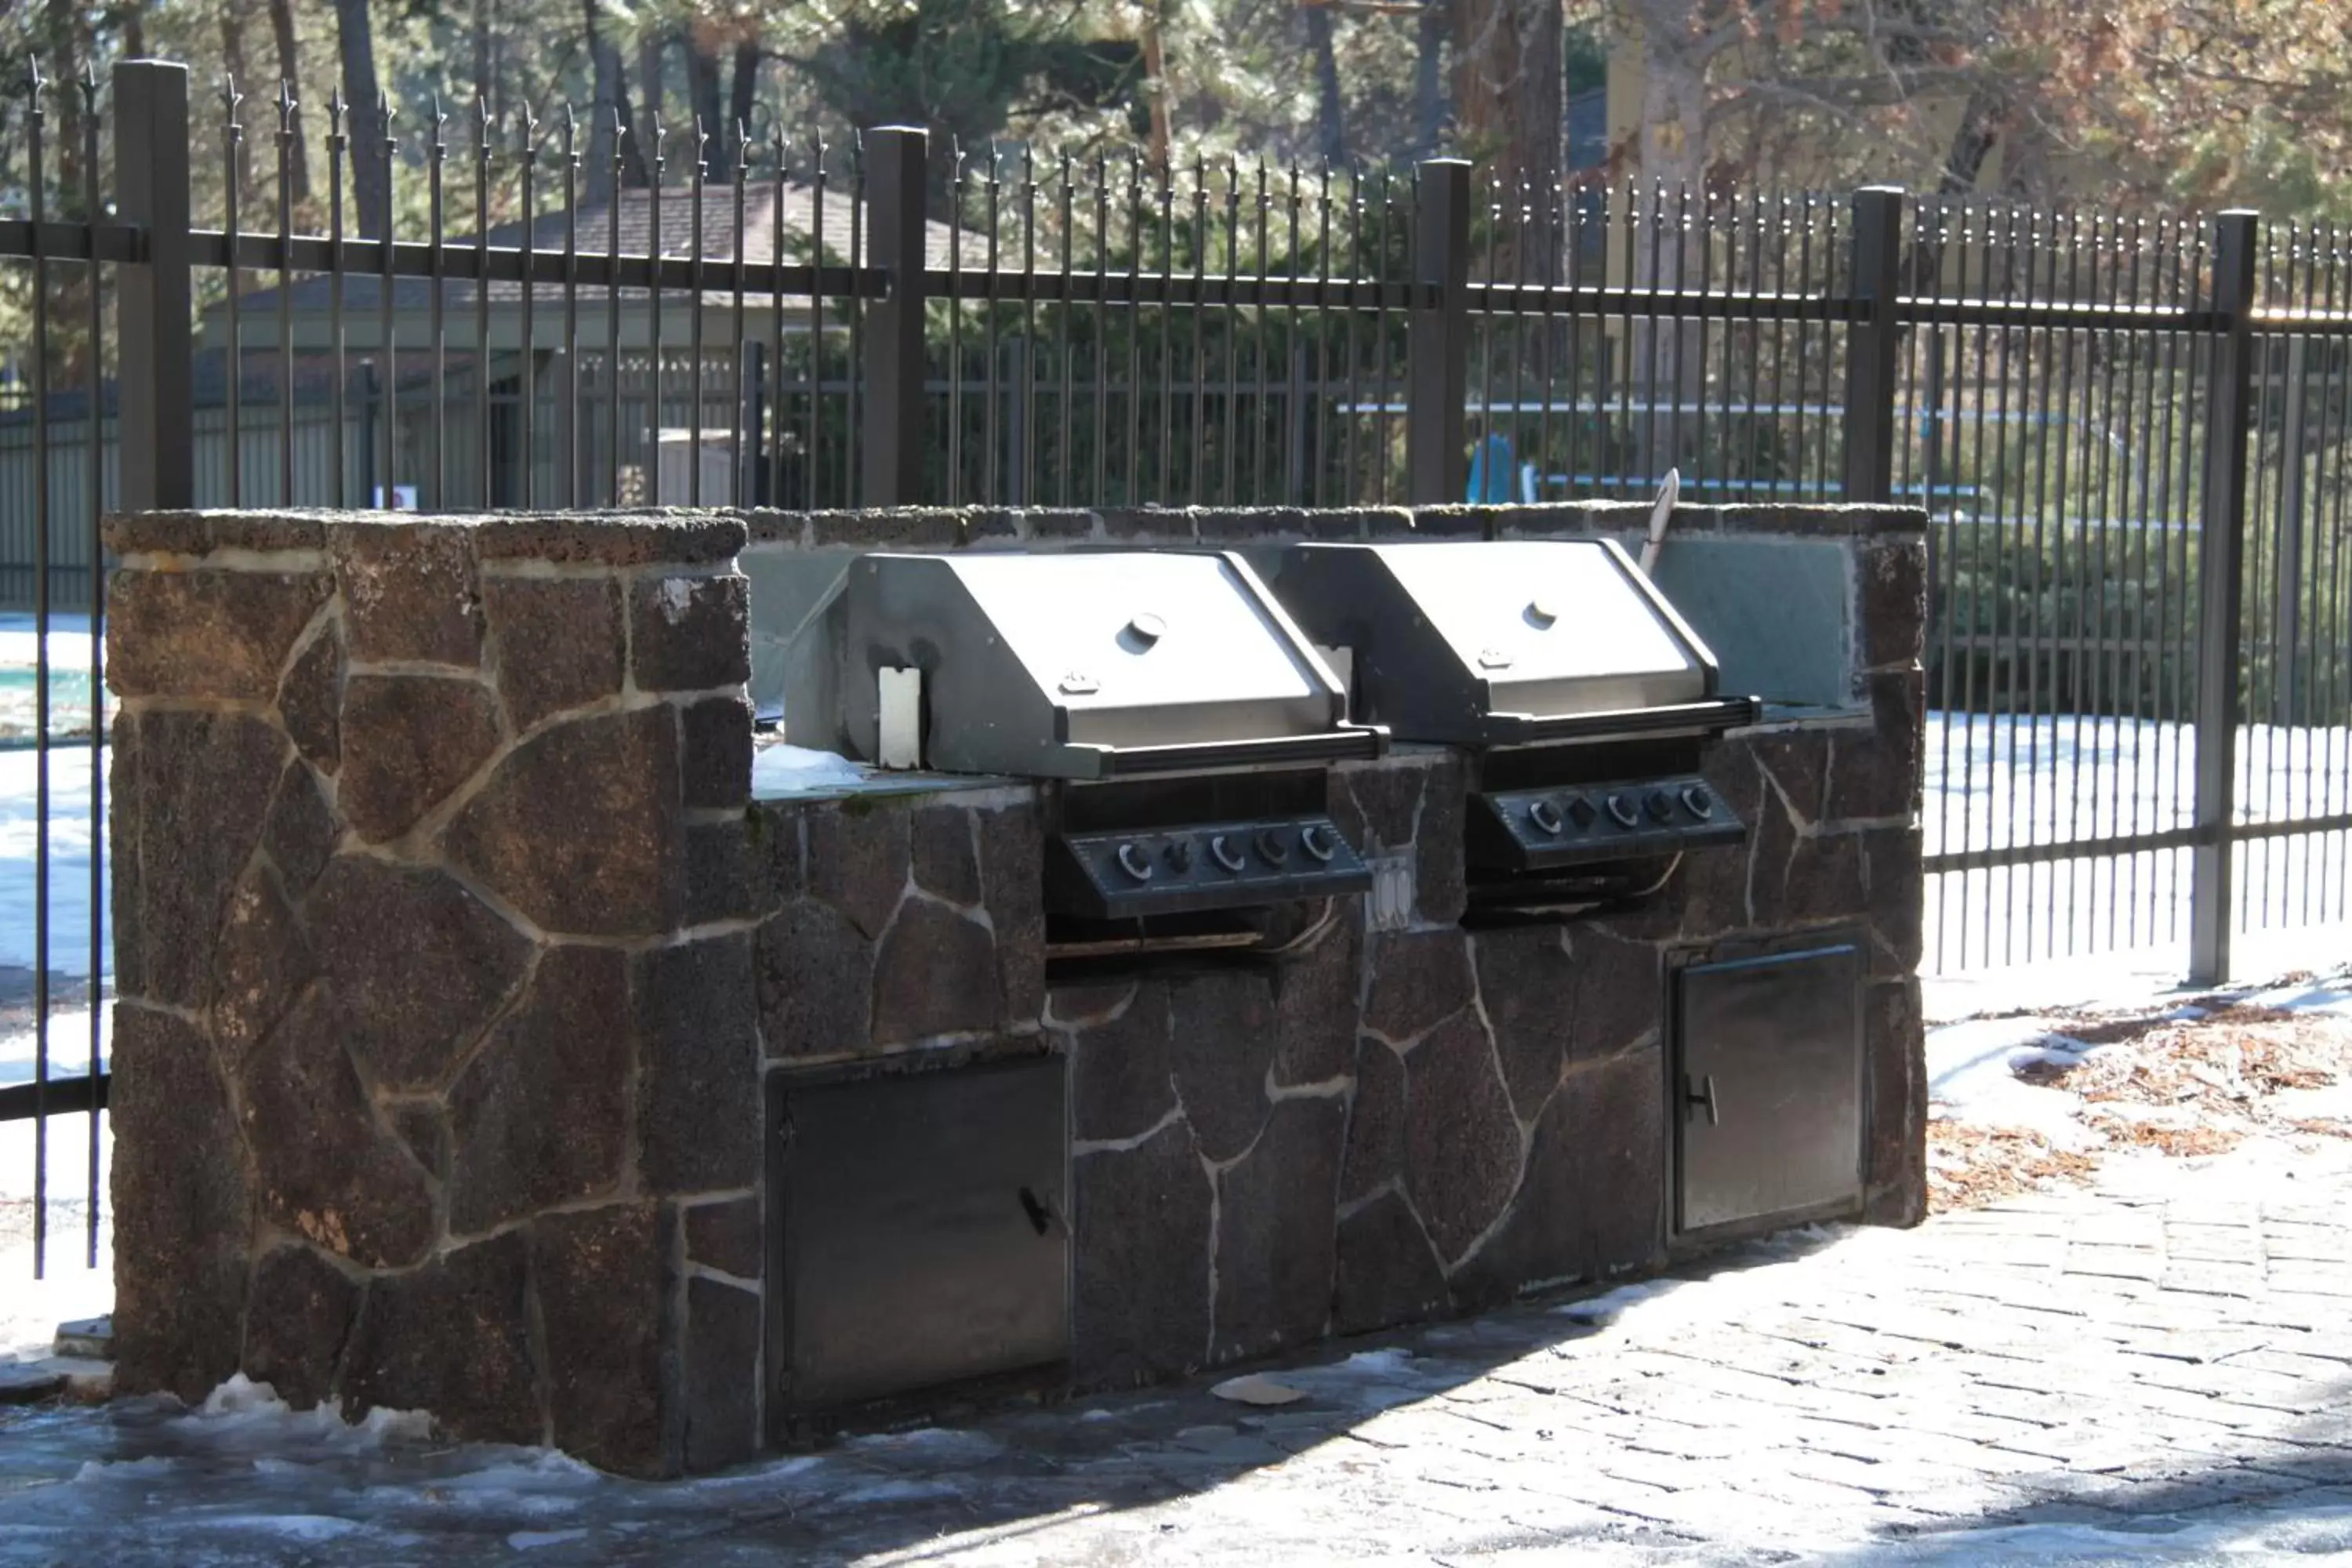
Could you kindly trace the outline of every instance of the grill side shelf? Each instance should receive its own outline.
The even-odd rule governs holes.
[[[1112,748],[1103,751],[1100,778],[1129,777],[1225,769],[1291,767],[1317,763],[1374,759],[1385,753],[1389,738],[1386,730],[1369,726],[1349,726],[1325,733],[1152,747]]]
[[[1498,712],[1486,716],[1482,742],[1492,747],[1538,745],[1688,732],[1712,736],[1758,722],[1762,706],[1757,698],[1740,696],[1640,709],[1585,713],[1546,715]]]

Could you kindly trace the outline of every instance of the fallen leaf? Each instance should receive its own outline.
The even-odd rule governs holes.
[[[1210,1392],[1217,1397],[1240,1404],[1263,1406],[1287,1405],[1307,1397],[1303,1390],[1277,1383],[1261,1374],[1253,1373],[1232,1378],[1213,1386]]]

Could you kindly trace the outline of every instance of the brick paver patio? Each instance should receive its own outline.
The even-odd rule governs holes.
[[[1756,1246],[1689,1279],[1395,1336],[1265,1374],[1307,1396],[1282,1407],[1240,1406],[1197,1386],[995,1416],[960,1428],[855,1440],[835,1450],[667,1488],[614,1481],[523,1451],[349,1444],[290,1416],[247,1426],[114,1409],[19,1417],[0,1434],[0,1560],[416,1562],[445,1565],[530,1550],[530,1562],[840,1562],[1110,1564],[1742,1560],[1783,1554],[1985,1560],[2078,1549],[2097,1557],[2198,1556],[2221,1546],[2352,1549],[2352,1145],[2320,1138],[2253,1141],[2214,1159],[2111,1158],[2091,1187],[2061,1187],[1904,1232],[1821,1233]]]

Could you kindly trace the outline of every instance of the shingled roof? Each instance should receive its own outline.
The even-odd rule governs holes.
[[[755,265],[772,262],[781,248],[788,262],[811,259],[809,237],[821,228],[824,258],[828,264],[847,265],[864,243],[852,189],[829,184],[820,195],[814,185],[749,184],[744,193],[743,258]],[[621,256],[645,256],[654,231],[655,191],[639,186],[620,191],[617,201],[585,202],[572,215],[561,208],[533,216],[528,241],[536,250],[561,255],[565,248],[568,218],[576,218],[575,241],[579,253],[603,255],[612,247],[616,216]],[[735,255],[736,218],[733,186],[715,184],[703,190],[698,249],[712,261],[731,261]],[[659,191],[660,255],[685,258],[696,253],[695,193],[689,184],[671,184]],[[382,307],[381,275],[358,267],[342,274],[342,308],[355,328]],[[334,282],[329,274],[300,279],[290,288],[290,309],[298,315],[325,314],[332,307]],[[394,306],[399,312],[425,311],[432,303],[434,282],[428,278],[401,277],[394,280]],[[957,246],[956,230],[937,221],[927,223],[927,266],[946,268]],[[446,279],[441,283],[443,308],[452,316],[476,309],[476,286],[471,279]],[[276,314],[279,290],[274,286],[238,296],[239,314],[249,320]],[[520,248],[525,242],[525,226],[519,220],[490,228],[486,242],[493,248]],[[961,236],[962,266],[976,269],[988,265],[985,238],[966,231]],[[520,304],[524,287],[519,280],[494,280],[488,286],[491,306]],[[534,305],[561,307],[566,291],[561,283],[541,282],[532,289]],[[450,251],[469,251],[480,242],[471,233],[444,241]],[[582,286],[575,298],[604,300],[604,290]],[[733,291],[711,291],[706,298],[732,304]],[[207,315],[215,324],[226,317],[225,306],[214,306]],[[622,296],[643,300],[648,291],[628,288]],[[268,330],[257,319],[252,335],[261,338]],[[746,296],[746,307],[757,308],[765,300]]]

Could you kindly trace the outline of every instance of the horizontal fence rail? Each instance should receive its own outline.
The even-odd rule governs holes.
[[[1931,604],[1925,668],[1928,964],[1944,971],[2177,942],[2198,979],[2221,978],[2241,933],[2345,921],[2352,866],[2352,247],[2336,229],[2219,217],[2042,212],[1978,198],[1688,190],[1636,183],[1501,184],[1463,161],[1313,170],[948,145],[896,127],[834,138],[641,123],[308,108],[294,90],[192,98],[182,68],[134,61],[100,83],[35,84],[14,103],[0,201],[0,610],[20,617],[25,668],[0,668],[0,753],[37,830],[12,879],[0,1014],[29,1020],[0,1074],[0,1128],[31,1123],[28,1244],[40,1268],[55,1207],[98,1255],[106,1068],[104,568],[96,520],[115,505],[551,508],[651,505],[1334,505],[1653,498],[1671,472],[1692,501],[1907,502],[1928,512]]]

